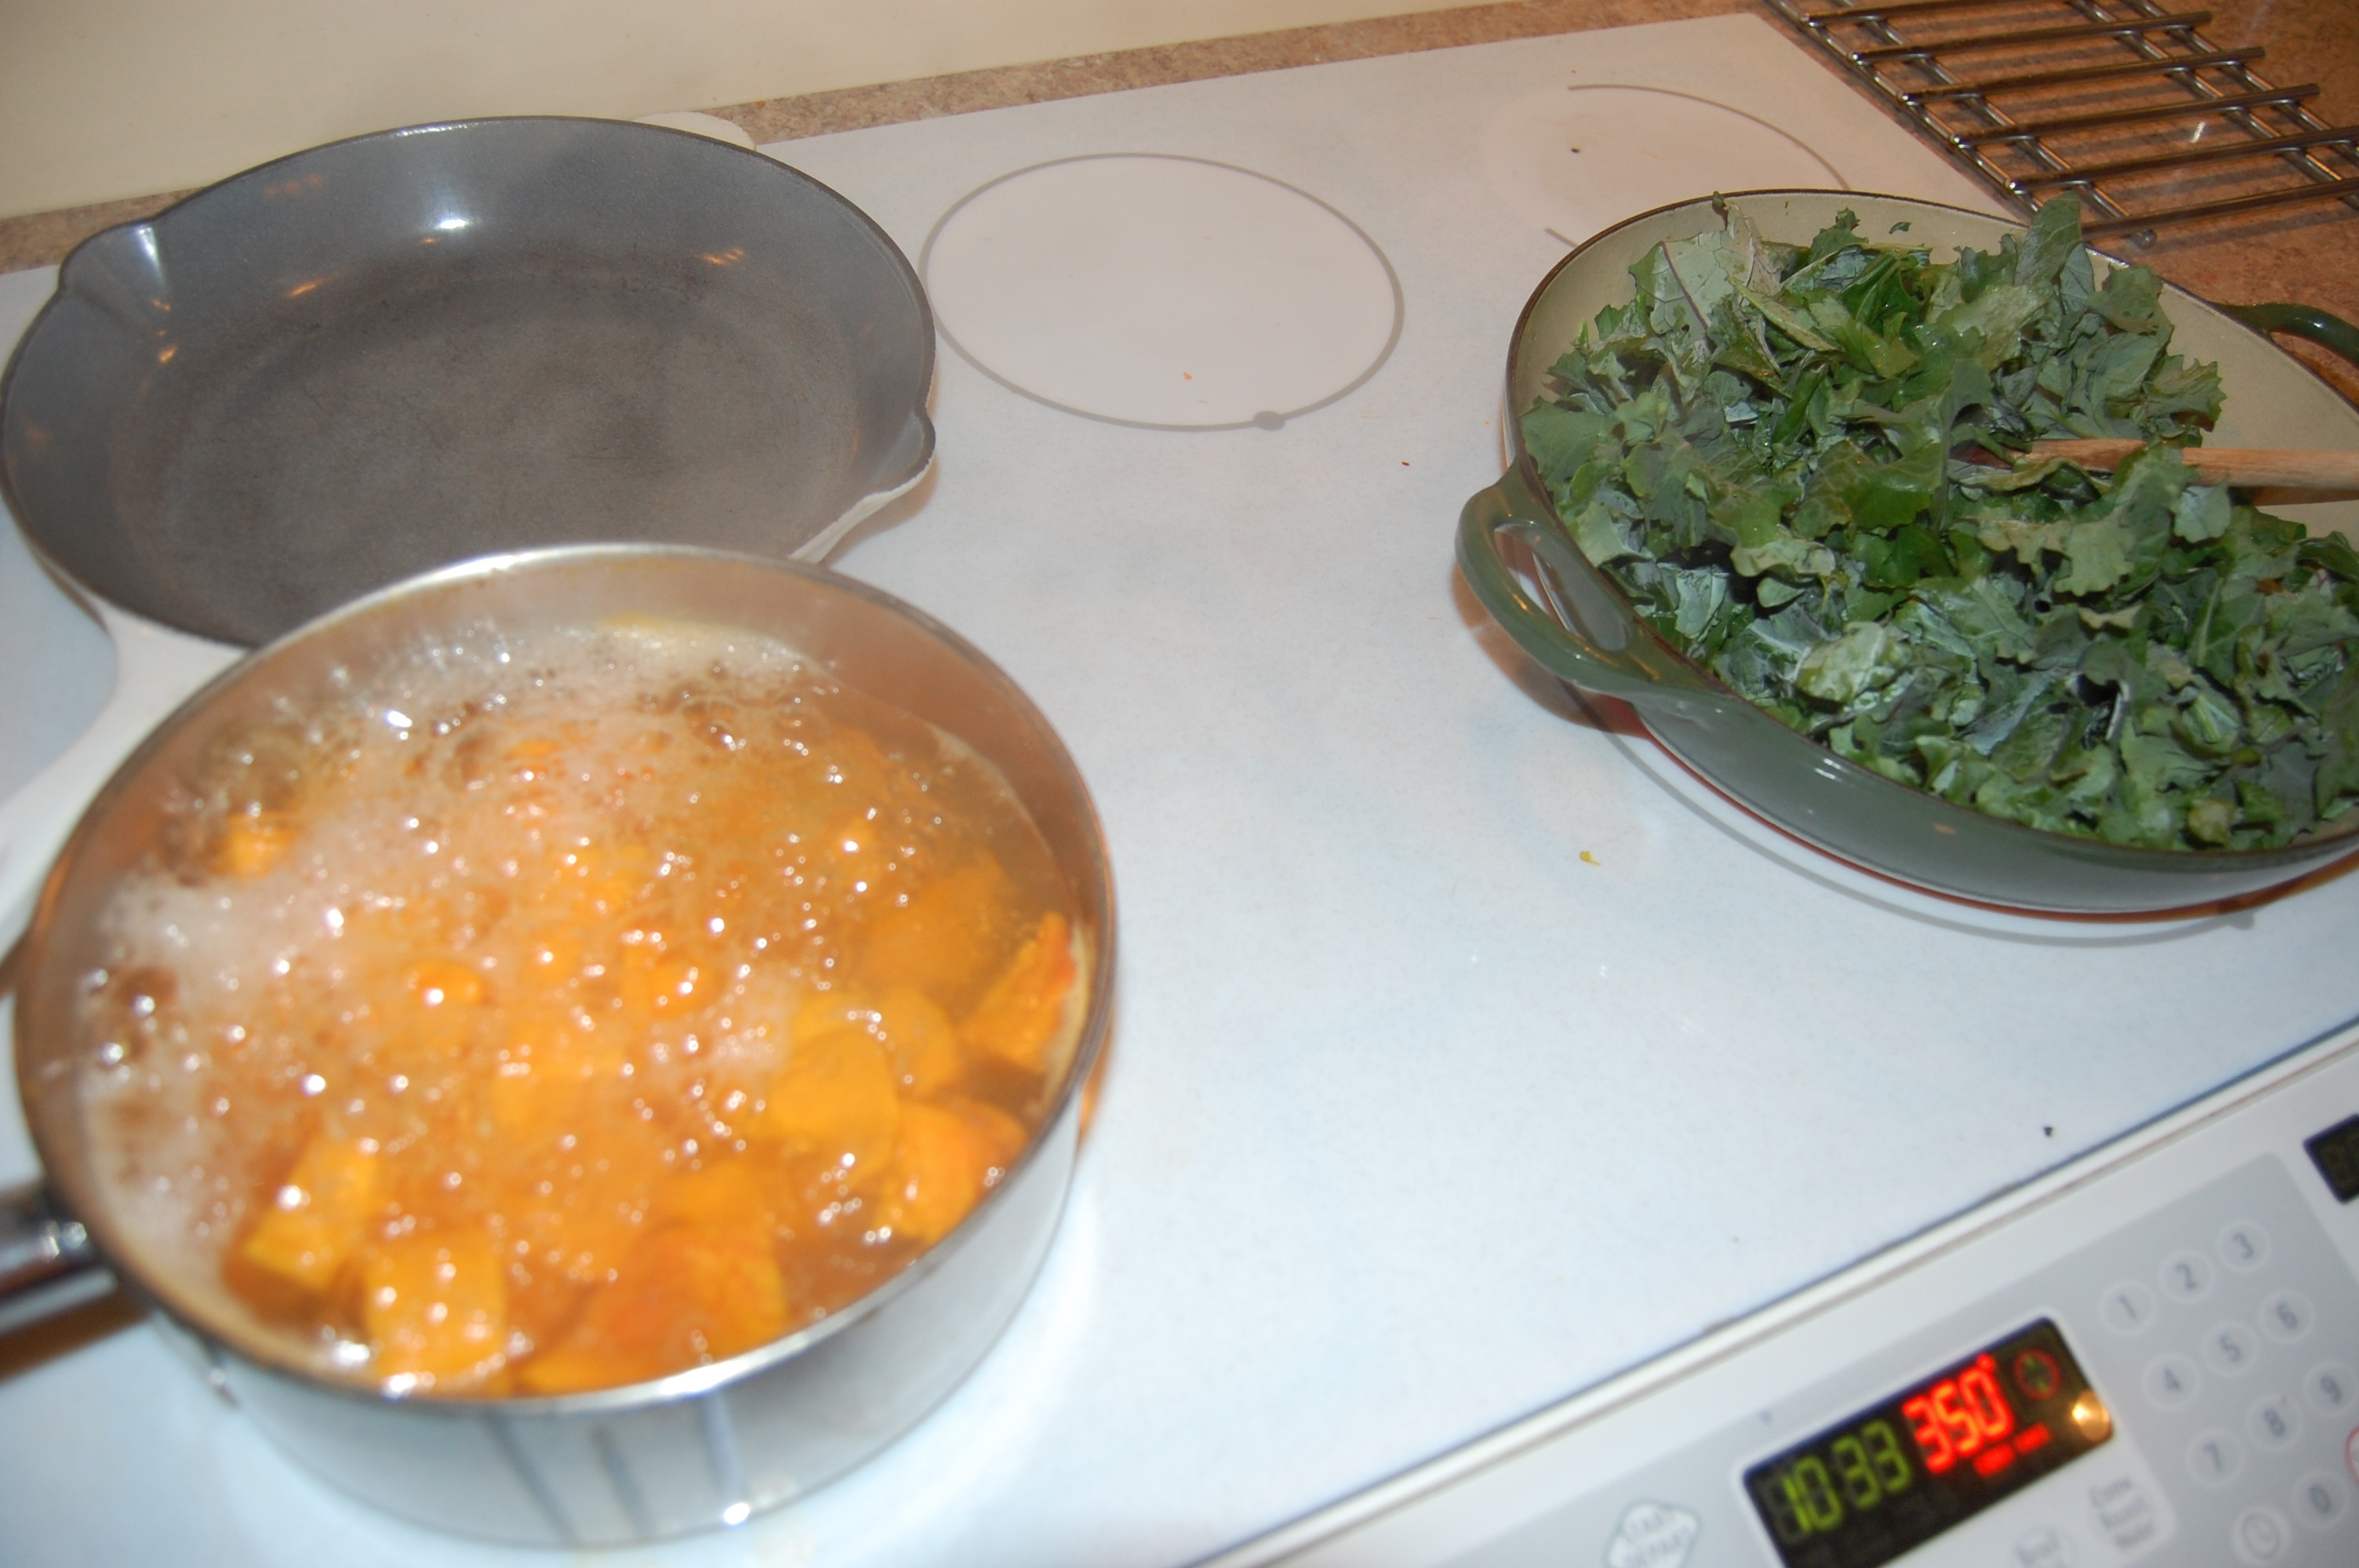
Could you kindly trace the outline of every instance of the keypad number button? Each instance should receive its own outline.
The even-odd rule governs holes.
[[[2359,1400],[2359,1379],[2349,1368],[2338,1362],[2329,1362],[2314,1368],[2304,1379],[2302,1390],[2304,1401],[2313,1412],[2322,1418],[2332,1419],[2351,1410]]]
[[[2241,1323],[2231,1322],[2219,1325],[2206,1334],[2201,1348],[2202,1361],[2217,1375],[2223,1377],[2238,1376],[2251,1369],[2259,1361],[2260,1348],[2256,1336]]]
[[[2281,1452],[2291,1447],[2300,1436],[2301,1422],[2299,1411],[2292,1400],[2282,1396],[2271,1396],[2256,1402],[2247,1415],[2246,1430],[2254,1444],[2264,1450]]]
[[[2232,1541],[2240,1560],[2256,1568],[2283,1560],[2291,1547],[2290,1530],[2283,1517],[2269,1508],[2250,1508],[2239,1515],[2232,1527]]]
[[[2123,1281],[2109,1289],[2100,1301],[2099,1314],[2106,1327],[2117,1335],[2133,1336],[2144,1333],[2158,1316],[2158,1306],[2152,1292],[2145,1286],[2135,1281]]]
[[[2221,1261],[2228,1268],[2241,1273],[2251,1273],[2267,1264],[2269,1253],[2269,1239],[2266,1231],[2256,1223],[2244,1219],[2229,1226],[2218,1237],[2214,1249]]]
[[[2295,1515],[2306,1524],[2320,1530],[2330,1530],[2341,1520],[2348,1506],[2349,1489],[2341,1479],[2320,1471],[2304,1476],[2296,1485],[2292,1496]]]
[[[2187,1450],[2187,1466],[2196,1480],[2207,1486],[2223,1487],[2236,1479],[2244,1468],[2245,1452],[2239,1440],[2225,1431],[2209,1430],[2196,1435]]]
[[[2294,1343],[2307,1336],[2314,1324],[2314,1310],[2309,1301],[2297,1291],[2277,1292],[2263,1302],[2259,1314],[2259,1323],[2263,1332],[2282,1343]]]
[[[2158,1280],[2165,1295],[2182,1303],[2190,1303],[2201,1300],[2209,1293],[2216,1276],[2211,1260],[2200,1252],[2185,1249],[2164,1260]]]
[[[2170,1354],[2159,1357],[2148,1365],[2143,1376],[2142,1386],[2148,1401],[2158,1409],[2168,1411],[2180,1409],[2191,1402],[2200,1390],[2201,1379],[2201,1373],[2192,1360],[2183,1355]]]

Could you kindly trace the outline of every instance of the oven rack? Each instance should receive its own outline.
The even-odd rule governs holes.
[[[2220,49],[2201,33],[2210,12],[2169,9],[2152,0],[1767,0],[1802,36],[2012,203],[2027,211],[2058,191],[2072,190],[2092,212],[2083,233],[2150,244],[2161,226],[2238,218],[2270,210],[2339,201],[2359,211],[2359,125],[2328,125],[2306,106],[2320,92],[2315,83],[2277,88],[2253,69],[2267,51],[2258,46]]]

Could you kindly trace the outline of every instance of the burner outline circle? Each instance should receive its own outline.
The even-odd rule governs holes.
[[[919,252],[916,266],[921,285],[928,287],[935,245],[949,226],[968,206],[1003,185],[1052,168],[1096,161],[1142,159],[1198,165],[1247,177],[1294,195],[1332,217],[1358,239],[1382,269],[1391,296],[1392,321],[1383,347],[1353,379],[1323,397],[1287,411],[1260,410],[1246,418],[1212,423],[1175,423],[1132,419],[1089,410],[1038,394],[993,369],[960,341],[938,308],[934,323],[940,337],[960,357],[991,381],[1028,400],[1075,416],[1128,428],[1192,433],[1205,433],[1257,428],[1276,432],[1291,421],[1333,405],[1363,387],[1388,362],[1403,334],[1406,312],[1404,289],[1390,258],[1365,230],[1332,204],[1288,181],[1243,166],[1191,155],[1135,150],[1090,153],[1046,159],[998,175],[961,197],[936,221]]]
[[[1560,91],[1572,95],[1600,92],[1617,92],[1675,99],[1727,114],[1763,128],[1803,155],[1829,176],[1832,189],[1846,191],[1855,189],[1846,176],[1822,153],[1784,127],[1738,106],[1693,92],[1641,82],[1598,81],[1564,83]],[[1586,242],[1570,238],[1550,225],[1541,225],[1544,233],[1572,249]],[[1529,95],[1535,101],[1548,94],[1536,93]],[[1503,104],[1502,111],[1515,106]]]

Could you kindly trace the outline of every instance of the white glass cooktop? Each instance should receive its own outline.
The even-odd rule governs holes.
[[[1501,472],[1501,387],[1510,330],[1534,285],[1585,232],[1706,184],[1797,179],[1984,205],[1967,181],[1763,21],[1735,16],[1349,62],[881,127],[770,148],[861,204],[928,270],[957,351],[940,356],[935,479],[860,535],[835,564],[938,615],[1009,670],[1060,730],[1102,808],[1120,892],[1121,968],[1111,1066],[1063,1227],[1032,1297],[984,1367],[929,1420],[861,1473],[741,1529],[606,1559],[614,1563],[1163,1566],[1197,1561],[1690,1340],[2193,1098],[2359,1013],[2359,876],[2247,912],[2107,946],[1931,919],[1762,851],[1701,814],[1520,656],[1456,581],[1451,546],[1460,505]],[[540,1562],[404,1528],[318,1487],[140,1331],[0,1378],[0,1499],[11,1561],[372,1565]],[[1663,110],[1698,128],[1668,174],[1620,133]],[[1234,220],[1192,237],[1169,229],[1182,209]],[[1027,279],[1067,245],[1073,287]],[[0,1180],[30,1174],[24,1148],[0,1141]]]

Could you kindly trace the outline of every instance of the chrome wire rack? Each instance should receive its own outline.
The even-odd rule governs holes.
[[[2210,12],[2168,10],[2147,0],[1768,0],[1801,34],[2011,201],[2028,210],[2060,190],[2075,191],[2090,212],[2084,233],[2150,244],[2157,228],[2337,200],[2359,210],[2359,126],[2325,124],[2306,106],[2317,86],[2274,87],[2253,70],[2262,48],[2217,48],[2201,33]]]

